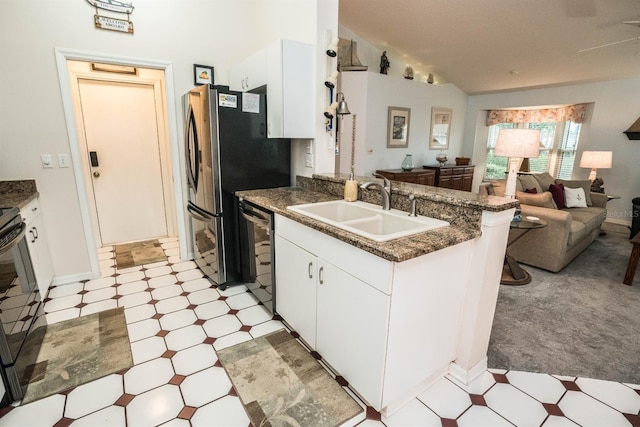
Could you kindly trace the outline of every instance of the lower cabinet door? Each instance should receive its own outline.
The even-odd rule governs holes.
[[[27,244],[31,258],[36,280],[42,299],[46,297],[48,290],[53,278],[53,269],[51,257],[49,251],[42,215],[37,215],[27,227],[27,231],[25,237],[27,240]]]
[[[319,259],[317,305],[317,350],[326,362],[348,381],[370,404],[379,409],[381,404],[385,353],[388,327],[387,320],[389,315],[390,297],[324,260]]]
[[[300,334],[301,338],[314,348],[316,344],[316,289],[317,257],[305,250],[276,234],[275,238],[276,268],[276,290],[277,312],[294,330]]]

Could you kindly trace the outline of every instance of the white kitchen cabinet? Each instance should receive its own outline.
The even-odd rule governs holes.
[[[276,297],[277,312],[297,331],[305,342],[312,346],[316,344],[316,292],[317,260],[316,256],[276,234],[275,239],[275,247],[277,248],[276,273],[277,292]]]
[[[289,40],[279,40],[267,47],[267,124],[269,138],[315,138],[314,126],[315,120],[314,50],[312,45]]]
[[[264,49],[255,53],[244,61],[231,68],[229,72],[229,84],[231,90],[240,91],[250,91],[267,84],[267,51]]]
[[[25,236],[34,271],[37,285],[43,299],[46,295],[53,278],[53,268],[45,230],[43,218],[40,211],[39,201],[35,199],[22,208],[20,212],[23,220],[27,226],[27,230]]]
[[[334,369],[375,409],[387,411],[401,405],[444,375],[455,356],[465,284],[469,274],[459,266],[468,263],[473,242],[467,242],[399,263],[386,260],[292,220],[275,214],[276,289],[277,311],[290,326]],[[311,277],[312,262],[315,266],[315,296]]]
[[[249,92],[266,84],[267,106],[267,138],[314,138],[315,89],[314,84],[314,49],[313,45],[290,40],[277,40],[230,69],[229,74],[229,82],[231,90]]]

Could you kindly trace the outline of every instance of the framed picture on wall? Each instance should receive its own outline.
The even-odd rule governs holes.
[[[194,84],[197,85],[210,84],[214,84],[214,80],[213,76],[214,68],[211,66],[204,65],[194,64]]]
[[[429,145],[429,149],[434,150],[439,150],[448,149],[449,145],[450,130],[452,115],[452,109],[448,108],[432,107],[431,125]]]
[[[410,108],[394,107],[388,107],[388,125],[387,148],[404,148],[408,147],[409,137],[410,115]]]

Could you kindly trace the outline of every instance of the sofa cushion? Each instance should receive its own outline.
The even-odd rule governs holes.
[[[550,184],[549,190],[553,197],[554,202],[558,209],[565,209],[565,199],[564,188],[563,184]]]
[[[522,204],[547,208],[555,209],[555,204],[553,203],[553,199],[552,195],[549,191],[543,192],[539,194],[529,194],[531,193],[516,191],[516,197],[520,202]]]
[[[592,202],[590,196],[591,182],[588,180],[570,180],[556,179],[556,184],[562,183],[566,187],[572,188],[576,188],[580,187],[584,189],[587,206],[592,206]]]
[[[547,172],[543,172],[545,173],[534,174],[532,175],[536,180],[544,191],[546,191],[549,189],[550,185],[555,184],[555,178]]]
[[[588,207],[584,208],[574,208],[564,209],[571,213],[572,219],[572,224],[578,222],[585,225],[585,232],[589,233],[595,229],[600,227],[606,218],[606,211],[604,208],[592,207]]]
[[[578,242],[588,234],[587,227],[583,222],[572,220],[571,222],[567,245],[572,246]]]
[[[582,207],[587,207],[585,195],[584,191],[581,187],[575,188],[571,188],[564,186],[565,200],[565,205],[567,208]]]
[[[548,189],[543,189],[535,178],[531,175],[519,175],[518,180],[523,189],[522,192],[524,189],[528,189],[535,188],[537,191],[537,193],[542,193],[542,192],[547,190]]]

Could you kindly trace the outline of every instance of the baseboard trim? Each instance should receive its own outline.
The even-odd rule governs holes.
[[[69,284],[79,282],[85,280],[89,280],[93,277],[90,271],[86,272],[75,274],[63,276],[58,276],[53,278],[51,285],[55,285],[56,286]]]
[[[449,373],[452,377],[460,382],[465,385],[469,384],[481,376],[487,369],[487,357],[485,357],[470,369],[466,369],[459,365],[455,362],[451,362],[449,368]]]

